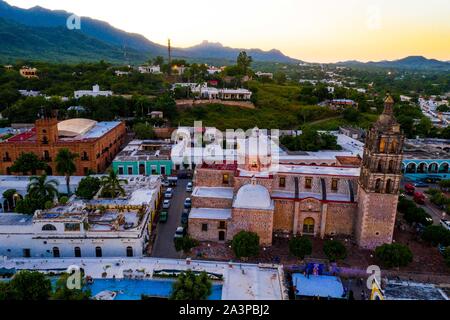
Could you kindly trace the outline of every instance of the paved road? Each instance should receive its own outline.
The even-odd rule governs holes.
[[[176,230],[181,224],[181,215],[183,210],[185,198],[191,196],[185,191],[187,183],[191,180],[179,180],[177,186],[174,190],[174,194],[171,200],[171,206],[169,210],[168,221],[165,223],[159,223],[157,227],[157,234],[152,253],[152,257],[167,258],[180,258],[180,254],[175,251],[173,239]]]

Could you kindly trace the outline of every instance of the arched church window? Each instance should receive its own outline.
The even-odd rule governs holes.
[[[383,137],[380,141],[379,146],[379,152],[384,153],[386,150],[386,142],[384,138]]]
[[[377,179],[375,183],[375,192],[380,193],[381,193],[381,179]]]
[[[393,183],[391,179],[388,179],[386,185],[386,193],[392,193],[393,189],[392,191],[393,187]]]

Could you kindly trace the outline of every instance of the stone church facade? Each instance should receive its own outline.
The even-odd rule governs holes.
[[[393,115],[393,100],[389,96],[385,102],[385,110],[368,134],[361,167],[290,165],[271,166],[249,157],[243,165],[234,164],[208,165],[197,167],[194,178],[195,188],[192,195],[193,206],[189,220],[189,235],[201,241],[230,241],[234,235],[243,230],[258,233],[261,245],[270,246],[274,237],[286,237],[294,235],[307,235],[321,237],[342,235],[354,237],[361,247],[371,249],[385,243],[391,243],[395,222],[401,173],[403,138],[400,128]]]

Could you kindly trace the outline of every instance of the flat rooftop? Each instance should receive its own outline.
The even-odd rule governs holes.
[[[295,295],[303,297],[310,297],[312,298],[317,297],[337,299],[342,299],[344,295],[344,289],[343,285],[341,281],[338,277],[330,276],[314,276],[316,275],[305,276],[305,275],[296,273],[292,275],[292,279],[295,290]]]
[[[204,271],[223,275],[222,300],[288,300],[287,289],[284,284],[283,273],[282,267],[278,265],[265,265],[230,263],[225,262],[193,261],[188,265],[185,260],[166,259],[154,258],[120,258],[116,259],[108,258],[85,258],[81,259],[6,259],[0,261],[0,268],[23,270],[34,270],[44,272],[48,272],[54,270],[65,270],[72,265],[82,265],[86,275],[90,276],[94,279],[101,279],[103,274],[107,269],[107,279],[124,279],[124,270],[143,270],[147,273],[153,274],[154,271],[163,270],[175,270],[184,271],[188,270],[199,271]]]
[[[150,140],[133,140],[117,155],[114,161],[139,161],[162,160],[170,160],[172,151],[172,144],[167,142]]]
[[[33,221],[33,217],[32,215],[4,213],[0,214],[0,225],[3,226],[18,226],[23,225],[23,226],[27,225],[31,225]]]
[[[75,136],[69,137],[60,136],[59,140],[64,142],[77,141],[87,140],[100,138],[120,125],[122,123],[119,121],[112,121],[110,122],[98,122],[91,128],[86,132]],[[32,129],[14,136],[5,141],[10,142],[17,143],[24,142],[37,142],[36,128],[32,128]]]
[[[427,284],[408,282],[399,282],[391,281],[384,287],[384,293],[386,300],[448,300],[447,295],[440,289],[431,284]]]
[[[232,199],[234,193],[233,188],[217,187],[196,187],[191,195],[197,197],[213,198],[217,198]]]

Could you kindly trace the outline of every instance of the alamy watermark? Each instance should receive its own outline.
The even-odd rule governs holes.
[[[67,29],[72,30],[80,30],[81,28],[81,17],[78,16],[74,14],[70,16],[67,19],[66,23]]]
[[[195,121],[193,127],[181,127],[174,131],[171,138],[176,145],[172,150],[171,155],[175,162],[189,165],[193,164],[198,165],[228,164],[249,165],[256,165],[260,168],[273,168],[279,164],[280,145],[279,140],[279,130],[275,129],[270,130],[253,128],[245,131],[242,129],[228,129],[224,132],[214,128],[204,128],[201,121]]]

